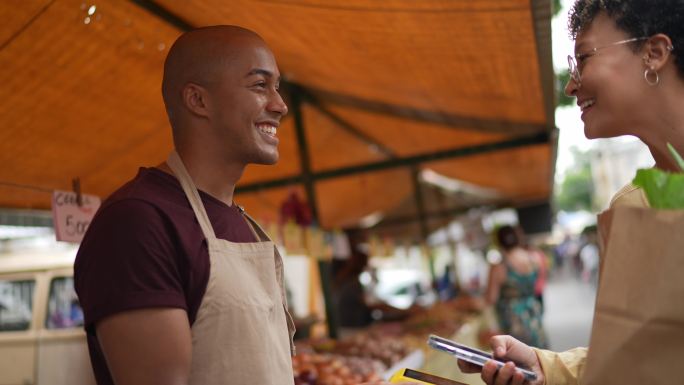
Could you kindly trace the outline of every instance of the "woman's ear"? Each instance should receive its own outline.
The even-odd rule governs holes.
[[[644,46],[644,61],[647,66],[657,71],[661,70],[663,67],[671,57],[671,53],[673,49],[671,39],[663,33],[654,35],[648,40]]]

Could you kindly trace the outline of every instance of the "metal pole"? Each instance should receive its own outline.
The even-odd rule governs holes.
[[[307,199],[311,212],[312,218],[315,224],[320,226],[320,220],[317,207],[317,202],[315,192],[314,179],[312,175],[310,161],[310,154],[305,132],[303,115],[302,110],[302,95],[301,90],[296,85],[291,88],[291,108],[293,115],[295,128],[299,151],[301,170],[301,180],[304,185],[306,191]],[[332,278],[331,263],[327,261],[319,261],[318,265],[320,277],[320,283],[324,301],[328,334],[330,338],[335,339],[338,337],[337,319],[336,310],[334,307],[332,295]],[[311,256],[309,257],[316,258],[321,256]]]
[[[434,267],[434,263],[432,255],[427,245],[427,240],[429,233],[424,201],[420,179],[420,169],[418,165],[414,165],[411,169],[415,201],[419,220],[421,243],[424,247],[425,245],[424,251],[428,260],[429,268],[432,282],[436,282],[436,277]]]
[[[310,161],[310,153],[306,137],[304,126],[304,122],[302,110],[302,96],[299,87],[295,86],[291,88],[291,109],[293,113],[296,134],[299,151],[301,170],[301,177],[305,188],[307,201],[310,208],[313,221],[316,225],[320,225],[320,220],[318,212],[316,195],[315,192],[314,180],[312,176]]]

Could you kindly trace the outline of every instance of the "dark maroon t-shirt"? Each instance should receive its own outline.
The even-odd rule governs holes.
[[[102,205],[89,227],[79,249],[75,263],[75,286],[84,314],[90,354],[97,382],[101,385],[113,383],[95,334],[95,323],[113,314],[128,310],[159,307],[183,308],[187,311],[190,324],[194,321],[208,282],[210,265],[206,241],[190,204],[176,178],[156,168],[141,168],[137,176],[111,195]],[[255,238],[236,205],[230,206],[201,191],[200,195],[217,238],[235,242],[255,242]]]

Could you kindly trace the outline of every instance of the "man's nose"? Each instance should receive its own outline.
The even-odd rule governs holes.
[[[274,91],[271,98],[270,102],[268,106],[269,111],[280,113],[281,117],[287,115],[288,111],[288,108],[282,97],[278,91]]]

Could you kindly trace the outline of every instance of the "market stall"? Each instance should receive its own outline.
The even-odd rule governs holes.
[[[381,3],[357,0],[345,4],[323,1],[191,1],[35,0],[0,4],[0,29],[2,78],[0,121],[3,131],[0,143],[0,208],[49,209],[51,189],[72,190],[72,180],[79,179],[82,192],[104,197],[135,173],[140,165],[152,166],[162,161],[171,148],[171,136],[159,91],[162,63],[170,44],[185,28],[220,23],[235,23],[258,31],[273,48],[284,76],[283,89],[291,111],[279,130],[281,158],[276,167],[250,166],[239,184],[237,201],[258,219],[277,221],[276,210],[294,188],[310,204],[314,220],[324,228],[353,227],[375,213],[417,235],[442,224],[439,219],[465,208],[483,204],[519,206],[547,202],[551,190],[556,138],[553,110],[554,78],[551,63],[549,1],[503,0],[481,2],[395,1]],[[438,204],[432,199],[416,202],[426,184],[420,172],[426,170],[493,191],[486,199]],[[405,218],[423,218],[424,226]],[[390,215],[399,209],[405,213],[398,218]]]
[[[284,78],[282,90],[291,111],[278,130],[280,159],[276,166],[250,166],[238,185],[236,200],[263,224],[284,249],[295,311],[300,317],[315,319],[313,334],[294,363],[302,384],[309,382],[312,364],[318,378],[349,375],[351,381],[385,377],[398,364],[413,365],[443,376],[459,379],[453,359],[426,349],[425,340],[431,332],[474,344],[482,320],[477,311],[462,304],[439,305],[402,323],[377,325],[345,340],[320,340],[333,329],[326,287],[333,242],[327,236],[342,228],[370,228],[380,243],[400,242],[424,246],[427,235],[471,207],[516,207],[547,204],[551,194],[557,138],[553,112],[554,84],[550,43],[550,0],[497,0],[472,2],[414,1],[315,1],[130,0],[126,1],[36,0],[0,3],[0,78],[2,82],[0,112],[0,209],[7,224],[45,220],[43,210],[49,210],[53,190],[75,190],[104,198],[135,173],[138,167],[160,164],[172,148],[170,131],[160,95],[161,67],[170,45],[181,32],[194,27],[217,24],[238,24],[257,31],[272,46]],[[282,214],[282,206],[295,194],[309,208],[310,224],[293,226]]]

